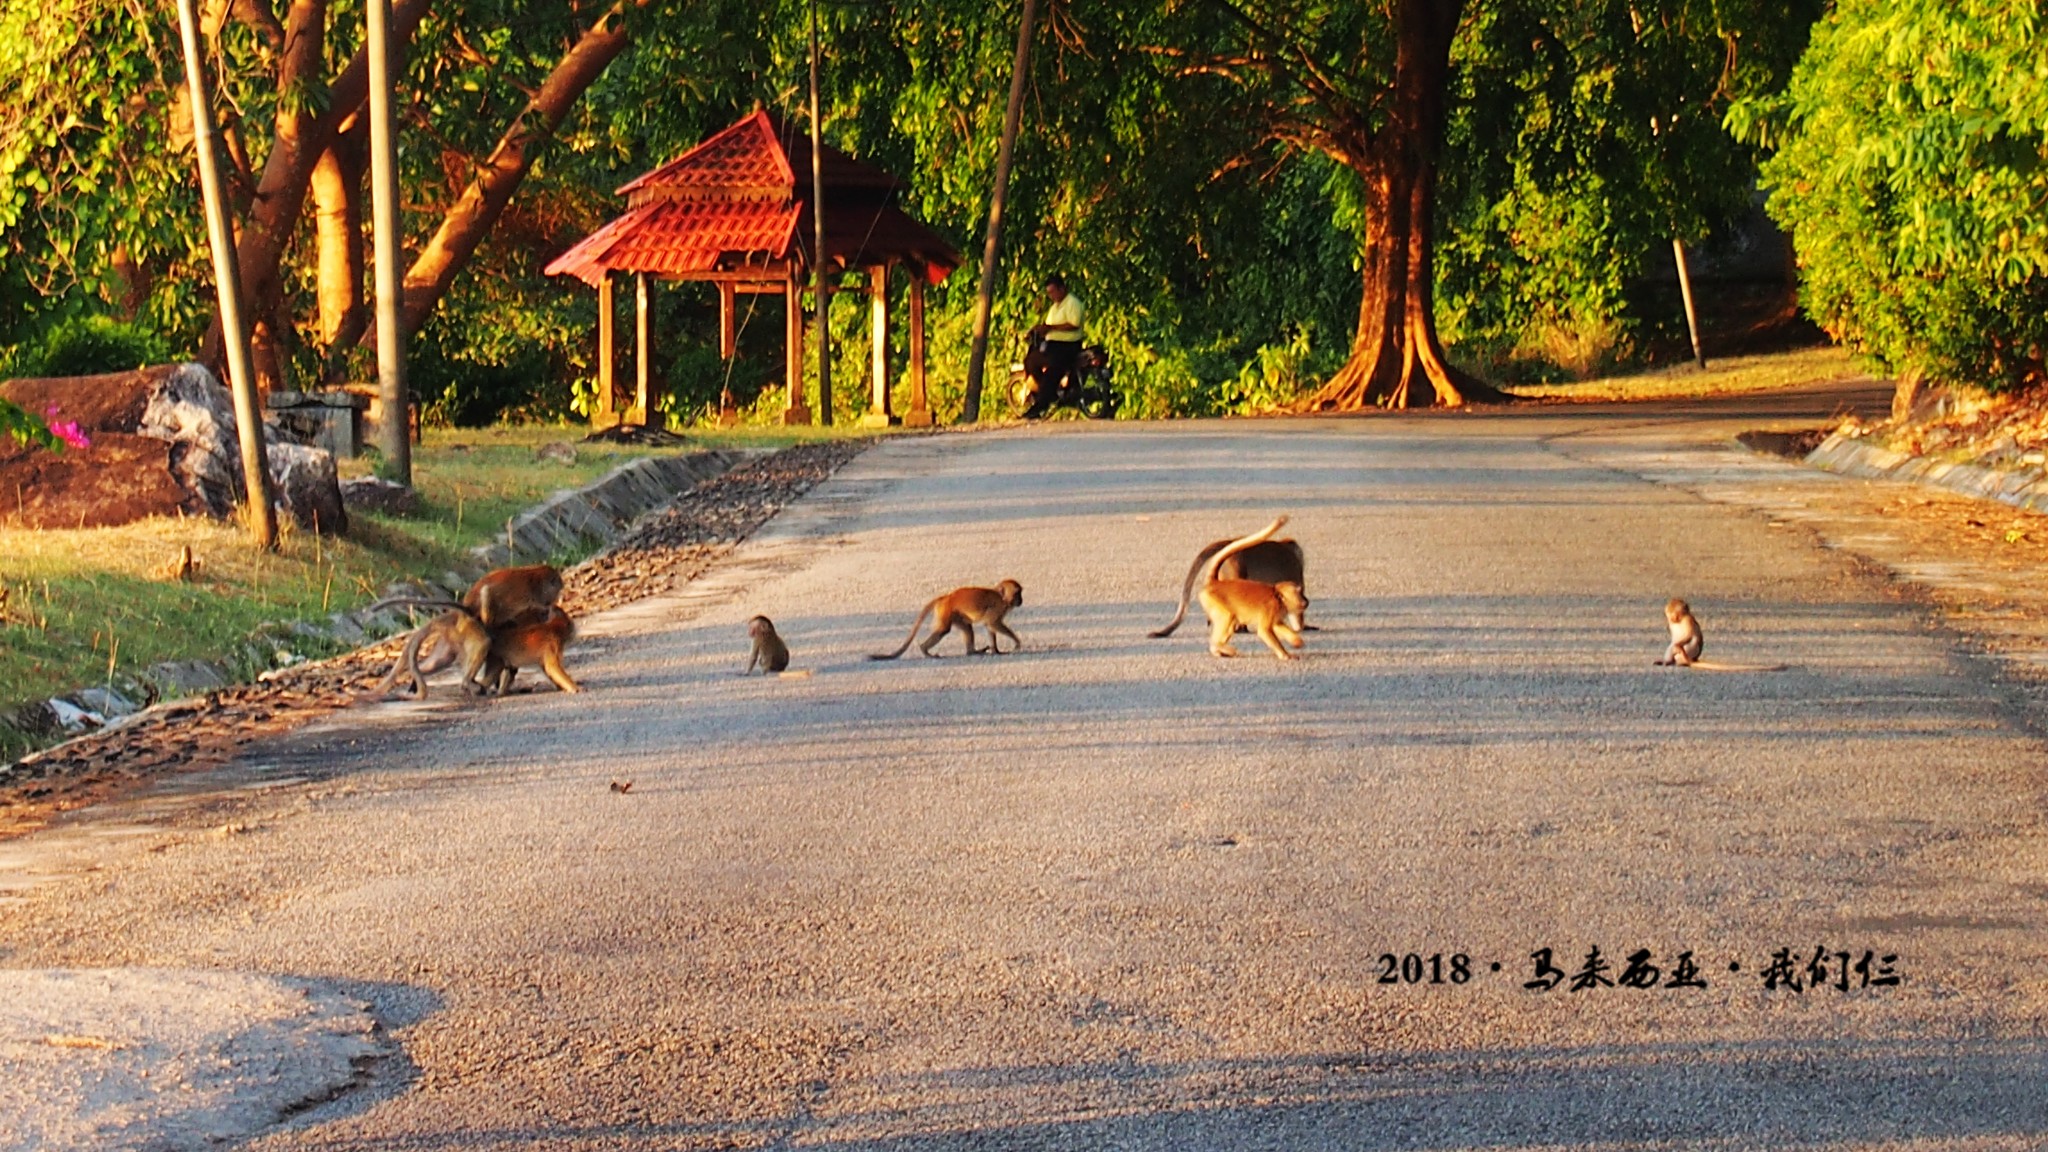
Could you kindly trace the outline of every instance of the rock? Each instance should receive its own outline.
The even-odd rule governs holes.
[[[140,677],[155,688],[160,699],[166,700],[199,695],[228,686],[229,678],[218,666],[206,661],[188,660],[161,663],[148,667]]]
[[[534,456],[536,462],[551,462],[566,466],[574,465],[578,459],[575,447],[567,442],[551,442],[540,445],[535,451]]]
[[[413,489],[378,477],[365,477],[341,483],[340,492],[345,506],[363,511],[402,517],[414,516],[420,509],[419,497]]]
[[[73,693],[72,700],[89,714],[108,719],[129,715],[140,710],[143,705],[109,688],[86,688]]]
[[[348,523],[333,457],[323,450],[302,445],[274,443],[266,445],[276,502],[299,526],[332,536],[346,535]]]
[[[106,717],[85,710],[65,700],[52,698],[43,703],[60,730],[73,734],[105,726]]]
[[[225,518],[243,498],[244,488],[237,429],[231,395],[202,365],[190,363],[142,371],[161,373],[152,382],[136,430],[139,434],[171,443],[170,464],[173,476],[199,506],[190,510]]]

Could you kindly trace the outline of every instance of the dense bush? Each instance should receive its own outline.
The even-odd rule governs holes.
[[[2004,391],[2041,382],[2048,345],[2048,192],[2048,82],[2041,63],[2048,55],[2040,0],[1842,0],[1819,27],[1784,96],[1738,105],[1729,122],[1738,133],[1779,147],[1764,169],[1772,214],[1791,231],[1804,269],[1802,304],[1829,333],[1890,371]]]
[[[151,364],[168,362],[174,356],[166,341],[151,330],[102,316],[60,322],[44,332],[40,340],[16,351],[12,361],[4,366],[6,375],[22,377],[87,375],[131,370]]]

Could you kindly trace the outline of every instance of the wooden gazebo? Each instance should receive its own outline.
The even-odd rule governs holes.
[[[781,292],[786,302],[786,424],[811,423],[804,393],[803,295],[815,264],[809,137],[759,110],[680,156],[620,187],[627,209],[548,265],[548,275],[572,275],[599,290],[599,384],[594,423],[647,423],[652,406],[649,277],[716,283],[720,298],[721,354],[729,359],[736,353],[736,296]],[[863,424],[931,424],[925,381],[924,288],[940,283],[962,261],[958,253],[934,232],[895,207],[896,178],[827,146],[822,148],[827,286],[851,269],[866,273],[873,333],[872,400]],[[888,372],[888,271],[900,263],[909,273],[909,366],[911,409],[901,420],[891,411]],[[634,404],[621,414],[615,407],[613,273],[633,274],[636,306],[636,386]]]

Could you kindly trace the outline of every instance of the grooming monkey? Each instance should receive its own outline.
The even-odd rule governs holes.
[[[1291,582],[1305,591],[1305,557],[1302,547],[1292,538],[1262,541],[1226,558],[1217,569],[1216,577],[1227,580],[1249,580],[1272,584]],[[1184,620],[1198,578],[1208,561],[1230,544],[1229,539],[1211,542],[1199,552],[1187,572],[1175,616],[1165,627],[1147,634],[1153,638],[1170,637]]]
[[[1685,600],[1674,597],[1667,602],[1665,613],[1670,632],[1670,643],[1664,658],[1654,662],[1660,666],[1677,666],[1709,671],[1732,672],[1763,672],[1784,670],[1785,665],[1733,665],[1701,660],[1705,633]]]
[[[742,675],[751,674],[758,663],[765,673],[780,673],[787,669],[790,657],[788,648],[776,632],[771,621],[763,615],[757,615],[748,622],[748,634],[753,640],[748,664]]]
[[[932,631],[919,648],[926,656],[933,656],[933,647],[955,627],[966,636],[967,654],[1002,653],[997,640],[998,633],[1012,640],[1014,653],[1022,641],[1002,622],[1008,611],[1022,604],[1021,584],[1006,578],[994,589],[979,587],[961,587],[929,601],[920,612],[903,644],[891,653],[869,655],[872,660],[897,659],[908,649],[927,615],[934,615]],[[989,628],[989,646],[985,650],[976,647],[973,626],[977,622]]]
[[[1203,571],[1203,587],[1198,595],[1211,624],[1210,652],[1217,657],[1237,656],[1230,641],[1240,622],[1254,632],[1284,661],[1299,658],[1285,646],[1303,647],[1300,631],[1307,600],[1298,581],[1270,583],[1251,580],[1216,580],[1216,571],[1233,556],[1269,538],[1287,522],[1283,515],[1257,534],[1231,542],[1211,557]]]
[[[559,608],[550,608],[548,617],[538,621],[516,624],[491,632],[485,671],[486,680],[494,680],[496,695],[508,694],[518,669],[538,666],[561,691],[572,694],[583,690],[562,665],[562,650],[575,638],[575,626],[570,616]]]
[[[371,605],[369,611],[401,605],[465,610],[491,630],[514,624],[547,621],[564,587],[561,572],[549,565],[542,564],[495,569],[477,580],[458,602],[443,598],[398,596]],[[459,654],[468,659],[469,649],[458,650],[439,638],[425,646],[414,674],[431,673],[448,666]]]
[[[494,569],[477,580],[458,602],[443,597],[399,596],[377,601],[367,611],[402,605],[467,609],[488,627],[524,622],[530,623],[546,620],[563,590],[563,580],[559,571],[549,564]]]
[[[492,643],[491,633],[477,618],[462,608],[452,608],[416,630],[408,639],[390,673],[368,695],[387,699],[402,681],[409,682],[407,698],[422,699],[426,692],[425,674],[438,670],[459,655],[464,669],[462,688],[473,696],[487,689],[484,681]],[[450,652],[449,659],[433,664],[422,660],[422,650]]]

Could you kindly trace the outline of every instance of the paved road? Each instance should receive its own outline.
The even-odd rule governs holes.
[[[240,969],[311,981],[370,1003],[398,1048],[364,1087],[258,1142],[259,1149],[1078,1148],[1181,1149],[2038,1148],[2048,1144],[2043,753],[1976,661],[1872,571],[1783,523],[1637,474],[1669,447],[1839,398],[1475,416],[1058,428],[894,441],[863,456],[683,596],[606,616],[575,667],[589,689],[307,734],[246,771],[260,789],[197,807],[0,911],[0,964]],[[1313,623],[1305,661],[1208,658],[1196,623],[1168,642],[1147,639],[1194,549],[1285,512],[1309,553]],[[936,590],[1020,579],[1022,655],[872,663]],[[1690,598],[1718,658],[1791,664],[1773,675],[1657,670],[1664,598]],[[811,678],[739,679],[745,618],[773,615]],[[1596,945],[1613,980],[1645,949],[1660,986],[1568,988]],[[1829,988],[1764,988],[1776,950],[1827,961]],[[1566,985],[1525,990],[1546,947]],[[1686,951],[1705,987],[1666,987]]]

